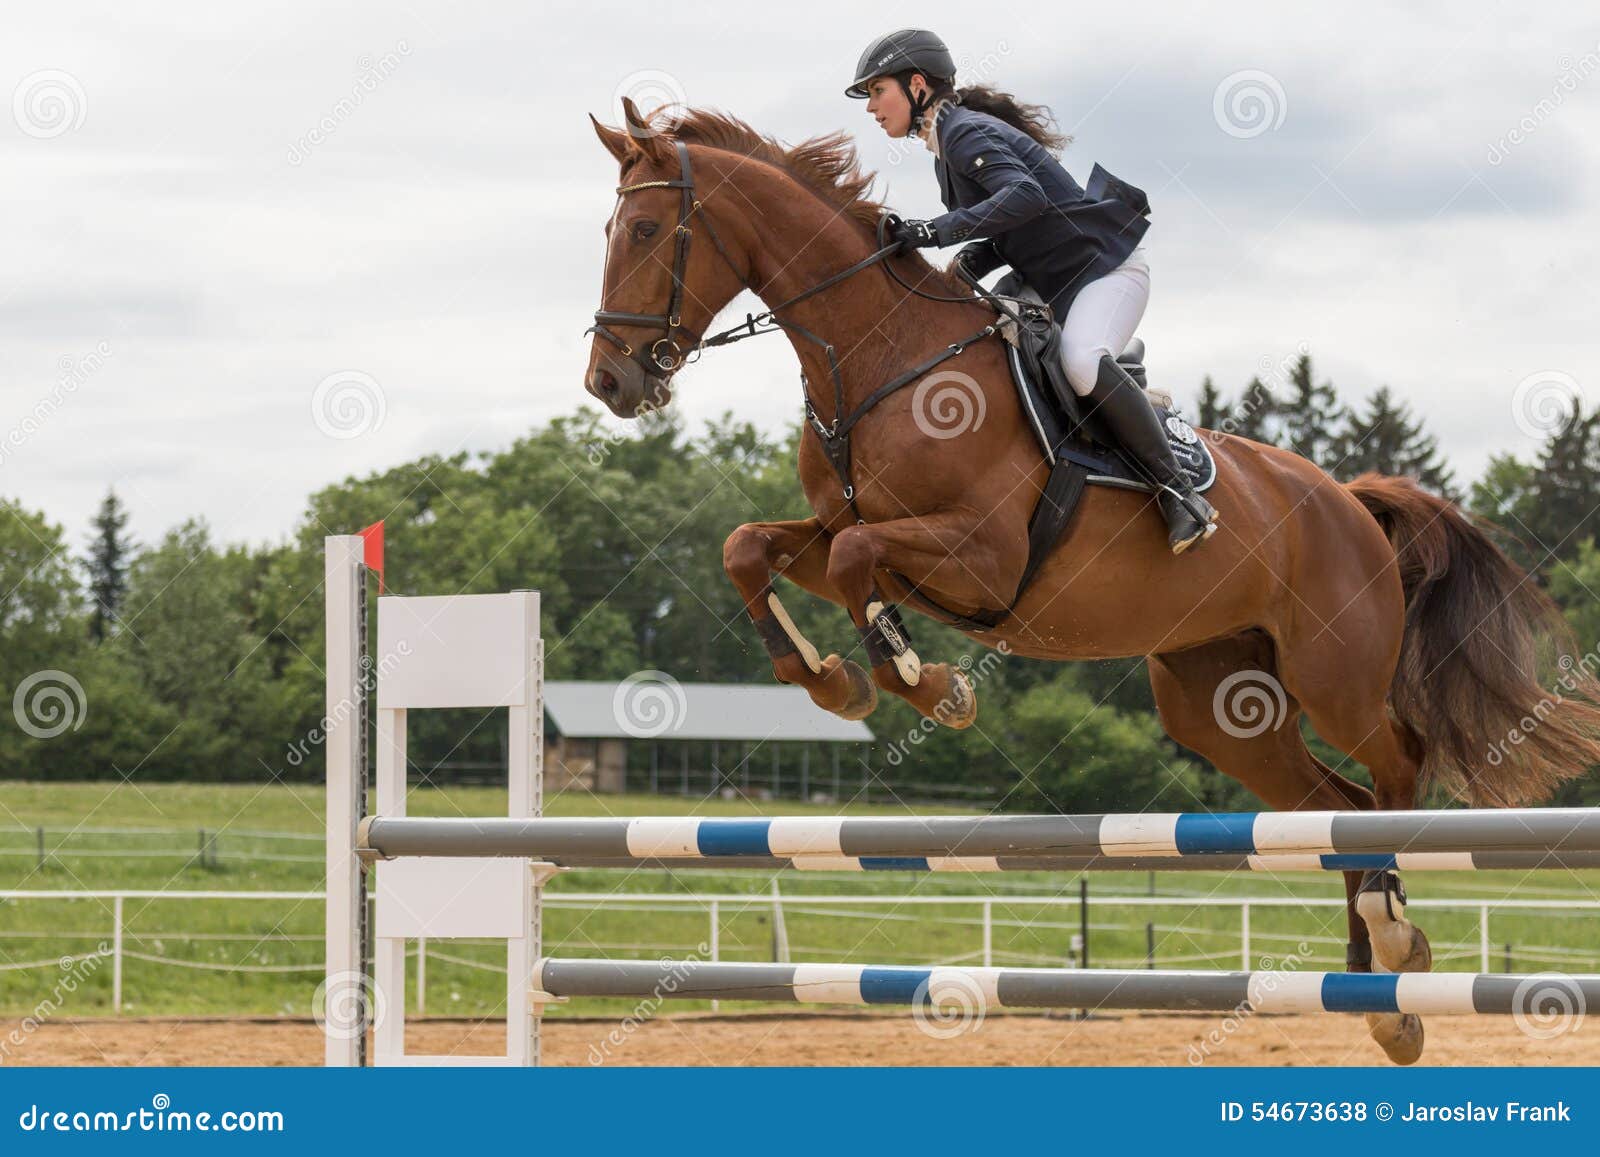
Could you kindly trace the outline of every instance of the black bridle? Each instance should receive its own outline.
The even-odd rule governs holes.
[[[678,219],[675,230],[671,291],[665,313],[645,314],[601,309],[594,314],[594,323],[584,334],[595,333],[617,346],[623,355],[633,360],[649,375],[670,374],[684,364],[687,354],[676,342],[677,334],[689,332],[682,325],[682,309],[692,230],[689,224],[702,205],[695,197],[695,188],[687,145],[676,141],[676,149],[680,164],[680,177],[675,180],[655,180],[620,186],[615,190],[619,198],[633,191],[658,188],[680,189]],[[652,343],[647,351],[636,351],[630,343],[608,328],[608,324],[663,330],[664,336]],[[709,218],[702,217],[705,226],[722,257],[737,271]],[[703,343],[695,338],[688,352],[697,352]]]
[[[821,347],[827,359],[834,390],[833,421],[825,424],[812,401],[809,380],[802,374],[806,418],[841,483],[843,494],[857,523],[862,523],[852,479],[849,435],[858,422],[883,400],[965,350],[969,345],[1000,332],[994,323],[950,345],[871,392],[858,406],[847,412],[842,375],[833,343],[778,316],[779,312],[830,289],[869,268],[880,264],[894,281],[915,295],[934,301],[965,303],[986,299],[1003,312],[1009,312],[978,285],[979,297],[957,298],[931,294],[905,282],[886,260],[901,250],[899,241],[886,241],[886,219],[880,223],[876,252],[759,314],[748,314],[744,322],[712,336],[695,339],[685,351],[675,340],[678,334],[688,334],[681,317],[692,229],[690,223],[697,213],[721,255],[744,288],[751,288],[720,239],[709,216],[700,212],[687,144],[674,141],[681,173],[676,180],[651,180],[617,187],[617,195],[653,188],[675,188],[681,190],[672,269],[672,287],[665,314],[645,314],[601,309],[594,314],[595,322],[586,332],[604,337],[651,376],[670,375],[703,350],[783,330]],[[665,334],[645,351],[638,350],[610,329],[607,324],[658,329]]]

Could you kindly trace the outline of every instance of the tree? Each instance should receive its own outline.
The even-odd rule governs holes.
[[[1583,416],[1580,403],[1574,402],[1572,411],[1548,437],[1533,478],[1532,497],[1525,522],[1517,530],[1532,541],[1540,556],[1536,561],[1542,570],[1549,558],[1571,559],[1585,542],[1593,542],[1600,525],[1595,516],[1600,505],[1600,415]]]
[[[1227,408],[1221,393],[1217,388],[1211,376],[1207,375],[1203,380],[1198,404],[1197,425],[1203,429],[1216,430],[1220,428],[1220,423],[1227,417]]]
[[[1284,436],[1283,444],[1331,472],[1336,470],[1343,456],[1344,448],[1341,434],[1347,412],[1331,383],[1315,384],[1310,356],[1302,353],[1297,359],[1290,376],[1290,396],[1278,406],[1277,412]]]
[[[1443,460],[1436,442],[1406,404],[1396,402],[1389,387],[1385,386],[1374,391],[1367,399],[1363,411],[1346,411],[1344,426],[1338,438],[1343,450],[1342,458],[1333,473],[1343,481],[1368,472],[1412,477],[1431,490],[1447,497],[1456,497],[1451,473]]]
[[[126,593],[128,577],[128,557],[134,545],[123,536],[129,515],[113,489],[109,490],[91,524],[95,528],[89,544],[89,555],[86,565],[89,580],[88,587],[93,605],[89,622],[90,637],[98,644],[111,633],[112,624],[116,622]]]

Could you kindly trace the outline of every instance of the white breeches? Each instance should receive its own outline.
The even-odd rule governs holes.
[[[1143,246],[1135,249],[1122,265],[1086,286],[1074,300],[1063,323],[1062,357],[1070,384],[1079,397],[1088,395],[1096,384],[1101,357],[1120,355],[1134,335],[1148,303],[1150,290],[1150,271]]]

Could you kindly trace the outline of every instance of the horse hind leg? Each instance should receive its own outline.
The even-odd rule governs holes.
[[[1164,726],[1171,738],[1201,754],[1276,810],[1372,810],[1376,804],[1371,792],[1332,771],[1309,751],[1299,732],[1300,703],[1277,677],[1275,645],[1264,633],[1254,631],[1178,653],[1150,657],[1151,684]],[[1395,1063],[1410,1064],[1421,1056],[1423,1037],[1422,1020],[1411,1013],[1368,1016],[1369,1033]],[[1344,872],[1348,939],[1347,966],[1353,971],[1368,971],[1373,957],[1371,925],[1357,909],[1365,872]]]
[[[1366,767],[1373,777],[1376,807],[1380,810],[1408,810],[1416,806],[1423,748],[1421,739],[1390,715],[1387,705],[1388,682],[1393,670],[1393,657],[1375,653],[1385,641],[1370,634],[1363,636],[1374,653],[1366,654],[1325,632],[1297,648],[1284,648],[1284,680],[1300,701],[1313,727],[1322,738]],[[1426,934],[1406,917],[1404,889],[1397,870],[1379,869],[1365,873],[1353,899],[1353,907],[1367,927],[1375,969],[1385,972],[1424,972],[1432,969],[1432,953]],[[1424,1043],[1421,1020],[1413,1014],[1368,1014],[1369,1032],[1398,1063],[1410,1063],[1419,1057]]]

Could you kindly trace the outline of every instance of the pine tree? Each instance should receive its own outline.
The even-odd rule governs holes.
[[[1542,556],[1549,555],[1565,560],[1575,557],[1583,543],[1595,540],[1600,521],[1596,516],[1600,503],[1600,414],[1584,417],[1580,402],[1574,401],[1572,412],[1547,438],[1536,472],[1527,525],[1521,528]]]
[[[1278,402],[1266,385],[1258,378],[1253,378],[1237,401],[1227,401],[1214,429],[1262,443],[1281,445],[1276,429]]]
[[[1211,431],[1219,429],[1218,423],[1224,420],[1227,414],[1227,409],[1221,394],[1209,374],[1203,380],[1197,408],[1197,426]]]
[[[127,587],[128,560],[133,544],[123,536],[129,515],[114,490],[108,492],[91,524],[93,529],[86,566],[89,576],[89,591],[94,604],[88,627],[90,636],[95,642],[102,642],[111,632],[112,625],[117,619]]]
[[[1386,385],[1369,394],[1363,411],[1347,410],[1339,440],[1343,452],[1341,461],[1333,472],[1344,481],[1366,472],[1413,477],[1430,490],[1448,497],[1456,497],[1451,472],[1443,460],[1435,438],[1427,432],[1406,404],[1396,402]]]
[[[1336,470],[1343,455],[1342,427],[1347,409],[1341,404],[1331,383],[1315,384],[1311,360],[1308,354],[1301,354],[1290,374],[1290,397],[1278,407],[1285,443],[1291,449],[1330,471]]]

